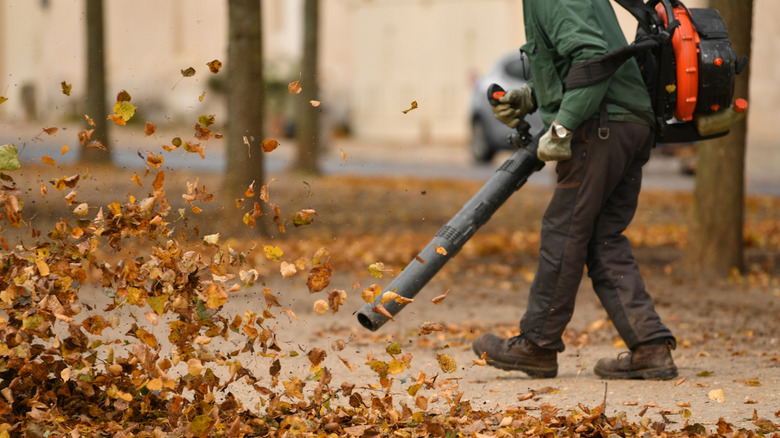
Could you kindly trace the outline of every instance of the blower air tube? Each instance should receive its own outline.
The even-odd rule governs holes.
[[[538,135],[528,145],[517,150],[447,224],[442,227],[428,244],[383,291],[394,292],[405,298],[413,298],[463,246],[481,226],[487,222],[495,212],[512,194],[523,186],[531,174],[543,167],[544,163],[537,158]],[[388,321],[388,317],[373,310],[381,303],[382,293],[371,303],[366,304],[357,313],[357,319],[362,326],[372,331],[376,331]],[[390,315],[395,315],[407,305],[392,300],[382,305]],[[440,246],[446,251],[437,250]]]

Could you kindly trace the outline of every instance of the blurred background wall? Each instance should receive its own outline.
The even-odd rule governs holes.
[[[468,108],[473,80],[488,71],[498,56],[523,44],[522,0],[321,0],[320,75],[322,109],[328,123],[359,138],[390,140],[465,142],[468,136]],[[226,63],[227,27],[227,2],[214,0],[139,0],[127,1],[105,1],[107,88],[110,99],[123,89],[129,92],[143,117],[160,125],[192,121],[198,114],[226,114],[221,93],[226,75],[211,75],[205,64],[216,58]],[[61,122],[82,117],[79,107],[86,88],[84,0],[0,0],[0,95],[10,99],[0,106],[0,118],[6,130],[15,123]],[[302,0],[263,0],[264,43],[268,88],[277,92],[268,94],[270,136],[282,136],[290,111],[285,85],[299,78],[302,37]],[[774,128],[780,121],[776,107],[780,97],[780,27],[774,22],[780,15],[780,1],[756,0],[748,141],[775,142]],[[636,28],[633,18],[615,6],[630,41]],[[74,85],[71,98],[62,95],[61,81]],[[195,67],[197,76],[182,79],[180,70]],[[689,7],[701,6],[704,1],[688,0]],[[404,115],[413,100],[420,107]]]

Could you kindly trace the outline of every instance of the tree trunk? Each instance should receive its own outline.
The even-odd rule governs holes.
[[[223,182],[223,202],[227,209],[234,208],[236,199],[244,198],[246,190],[253,182],[257,193],[264,180],[263,152],[261,146],[263,139],[263,93],[261,11],[260,0],[229,0],[228,5],[229,20],[227,101],[228,111],[227,130],[226,167]],[[251,209],[253,204],[248,201],[243,207]],[[250,145],[246,144],[244,138]]]
[[[744,222],[744,174],[747,125],[744,120],[732,126],[728,136],[702,142],[697,146],[697,162],[695,195],[692,226],[686,258],[688,268],[697,274],[719,277],[727,277],[733,268],[742,270],[744,266],[743,226]],[[727,26],[733,47],[738,56],[750,56],[752,30],[753,0],[710,0],[710,7],[719,10]],[[749,66],[736,78],[735,97],[749,97]]]
[[[315,174],[319,174],[319,162],[318,157],[321,146],[320,131],[320,108],[312,105],[310,101],[318,101],[319,88],[317,83],[318,57],[319,0],[305,0],[304,9],[304,24],[303,57],[301,77],[301,83],[302,89],[299,101],[298,122],[296,129],[296,138],[298,145],[296,160],[294,166],[295,170]]]
[[[91,163],[102,163],[107,164],[111,163],[111,149],[108,138],[108,126],[106,104],[106,85],[105,70],[103,0],[86,0],[87,78],[87,95],[85,101],[85,114],[90,117],[94,126],[87,120],[84,121],[86,130],[94,129],[90,137],[82,146],[80,156],[81,161]],[[96,147],[99,142],[106,150]]]

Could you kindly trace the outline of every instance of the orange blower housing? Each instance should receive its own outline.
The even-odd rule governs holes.
[[[732,49],[724,22],[716,9],[688,9],[681,4],[676,4],[672,11],[674,20],[678,23],[672,34],[671,43],[673,48],[675,72],[662,90],[672,95],[668,100],[670,113],[677,121],[684,122],[693,120],[694,114],[703,114],[715,112],[729,107],[733,96],[735,76],[742,69],[737,64],[736,55]],[[659,3],[656,7],[656,12],[664,25],[668,26],[669,20],[666,9]]]

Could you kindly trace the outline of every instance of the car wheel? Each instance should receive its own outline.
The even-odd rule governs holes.
[[[484,128],[481,121],[477,119],[473,121],[471,134],[470,149],[474,160],[479,163],[487,163],[491,161],[495,154],[495,150],[490,147],[486,137]]]

